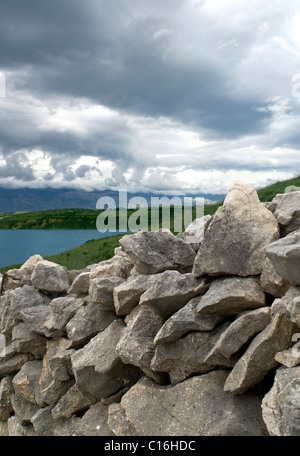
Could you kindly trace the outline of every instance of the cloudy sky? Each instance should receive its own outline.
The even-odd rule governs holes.
[[[1,0],[0,29],[0,68],[2,87],[0,102],[0,186],[9,188],[22,187],[69,187],[90,190],[126,188],[130,191],[148,191],[225,193],[231,182],[238,179],[246,181],[258,188],[278,180],[283,180],[300,174],[300,5],[298,0],[250,0],[50,0]],[[5,94],[3,88],[4,77],[6,81]]]

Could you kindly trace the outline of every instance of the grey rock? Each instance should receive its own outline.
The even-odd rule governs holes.
[[[263,419],[271,436],[300,436],[300,397],[299,393],[300,383],[300,366],[292,368],[281,368],[277,370],[273,387],[267,395],[263,398],[262,407]]]
[[[31,424],[24,426],[19,422],[18,418],[14,415],[8,419],[7,424],[8,435],[9,437],[30,436],[34,436],[34,429],[32,425]]]
[[[123,256],[117,255],[110,259],[99,263],[93,266],[90,270],[90,278],[92,279],[96,278],[115,277],[120,277],[126,280],[130,275],[130,273],[134,265],[131,259],[127,255]]]
[[[95,278],[90,281],[89,293],[91,300],[97,303],[102,310],[109,311],[115,311],[113,293],[114,288],[124,282],[124,278],[117,277],[111,276],[113,277],[101,278]]]
[[[266,257],[264,264],[262,273],[260,278],[260,282],[262,287],[264,291],[270,294],[275,297],[281,297],[285,294],[289,287],[291,287],[291,283],[287,280],[282,277],[278,274],[276,272],[270,260]]]
[[[51,335],[51,332],[44,327],[45,324],[51,314],[51,307],[48,305],[41,305],[37,307],[30,307],[21,311],[21,318],[26,324],[29,330],[36,333],[47,337]]]
[[[292,336],[295,331],[295,327],[286,313],[278,313],[273,316],[270,324],[254,338],[250,345],[244,354],[235,365],[227,379],[225,385],[225,391],[230,391],[236,394],[241,394],[262,381],[269,371],[278,365],[275,356],[277,352],[287,349],[291,346]]]
[[[202,298],[198,306],[197,311],[199,315],[209,315],[214,314],[222,316],[227,315],[235,315],[243,311],[257,308],[265,306],[265,295],[258,280],[255,278],[244,278],[234,277],[232,278],[218,279],[213,282],[207,292]]]
[[[28,361],[30,355],[26,354],[16,354],[7,359],[3,361],[0,360],[0,378],[4,377],[5,376],[14,374],[20,370],[24,364]]]
[[[53,418],[61,418],[63,417],[70,418],[73,414],[81,412],[89,408],[90,405],[97,402],[94,396],[82,390],[75,384],[70,388],[67,392],[59,401],[51,411]]]
[[[84,345],[93,337],[105,329],[116,319],[116,315],[112,312],[102,310],[98,304],[93,302],[91,302],[84,306],[80,307],[72,319],[67,323],[66,328],[68,338],[72,341],[72,347],[76,347]]]
[[[296,366],[300,364],[300,350],[296,349],[293,346],[292,348],[278,352],[274,357],[277,362],[287,367],[291,368]]]
[[[164,372],[168,372],[172,383],[177,383],[185,379],[193,373],[206,373],[214,369],[217,365],[204,362],[206,357],[218,340],[223,332],[226,330],[230,323],[226,322],[222,323],[210,332],[193,332],[178,340],[164,344],[157,345],[150,367],[155,371]],[[232,367],[233,363],[228,359],[223,367]]]
[[[243,345],[255,335],[265,329],[270,322],[271,318],[271,311],[270,307],[264,307],[251,311],[245,311],[238,314],[236,318],[222,334],[216,344],[206,357],[205,362],[212,364],[219,364],[224,365],[225,359],[229,359],[243,347]]]
[[[191,299],[188,303],[169,318],[164,324],[155,337],[154,342],[156,344],[168,343],[178,339],[187,333],[193,331],[210,331],[214,329],[216,325],[222,321],[222,317],[215,315],[209,315],[199,316],[197,312],[197,308],[202,297],[196,297]]]
[[[300,271],[299,267],[300,255],[300,229],[291,233],[285,237],[274,242],[269,245],[265,248],[265,253],[267,257],[271,262],[277,274],[278,274],[286,280],[294,284],[300,285]]]
[[[296,191],[290,193],[278,194],[274,197],[269,206],[269,210],[271,210],[278,221],[280,226],[282,236],[285,236],[290,233],[300,228],[300,191]]]
[[[137,273],[146,274],[152,274],[168,270],[177,270],[184,273],[191,270],[195,257],[195,252],[190,245],[172,234],[169,230],[153,232],[139,232],[132,235],[126,235],[119,241],[124,250],[133,261]]]
[[[160,373],[155,373],[150,368],[150,364],[154,354],[154,337],[163,324],[163,319],[155,310],[148,306],[144,305],[140,305],[134,309],[127,318],[127,326],[122,335],[116,347],[116,352],[125,364],[131,364],[140,368],[148,376],[158,382],[164,382],[164,376]]]
[[[52,407],[48,406],[40,409],[37,412],[32,418],[31,421],[34,428],[35,436],[57,436],[61,437],[68,436],[66,437],[79,435],[78,430],[80,423],[81,419],[77,416],[73,416],[69,418],[62,418],[54,419],[51,413]]]
[[[114,436],[114,435],[108,426],[108,406],[104,405],[102,402],[98,402],[90,407],[88,411],[84,415],[81,420],[79,427],[78,434],[80,436]]]
[[[34,359],[41,359],[46,351],[46,339],[42,337],[35,332],[31,331],[27,324],[23,323],[20,323],[16,326],[15,326],[12,332],[12,345],[15,349],[17,353],[27,353],[33,356]],[[36,309],[35,307],[31,309]]]
[[[279,238],[279,226],[275,217],[259,200],[257,193],[251,186],[240,182],[235,182],[230,188],[223,205],[216,212],[206,231],[195,260],[193,272],[197,277],[205,275],[238,275],[243,277],[261,274],[265,257],[264,247]]]
[[[208,289],[208,285],[206,279],[196,279],[191,273],[183,274],[177,271],[170,270],[156,275],[148,289],[141,295],[140,304],[145,304],[153,306],[164,318],[168,318],[188,303],[189,300],[197,295],[201,295]]]
[[[120,389],[136,380],[138,372],[136,367],[130,366],[126,366],[121,360],[116,352],[116,347],[120,339],[125,328],[125,324],[122,320],[117,320],[112,323],[103,331],[96,336],[86,345],[71,356],[72,366],[77,385],[82,389],[93,395],[99,400],[115,393]]]
[[[46,405],[42,398],[40,390],[39,381],[40,376],[42,371],[42,361],[35,360],[33,361],[29,361],[24,364],[18,373],[14,376],[13,381],[14,388],[16,394],[26,399],[27,401],[37,405],[42,406]]]
[[[88,272],[82,272],[81,274],[77,275],[73,282],[68,290],[68,294],[84,295],[88,293],[90,281],[90,273]]]
[[[35,289],[31,286],[26,285],[22,287],[12,290],[7,291],[0,299],[0,309],[1,321],[0,332],[5,335],[9,338],[11,334],[13,327],[22,320],[22,311],[30,307],[34,307],[43,305],[47,305],[49,302],[49,298],[42,293]]]
[[[195,220],[184,230],[183,237],[186,243],[187,242],[196,252],[198,251],[202,241],[203,241],[205,230],[211,221],[212,220],[212,216],[211,215],[207,215]]]
[[[40,255],[33,255],[18,269],[9,270],[5,275],[4,284],[3,288],[5,291],[9,289],[15,289],[22,286],[27,285],[32,285],[31,280],[31,276],[36,266],[37,262],[44,260]]]
[[[300,297],[296,297],[288,301],[287,307],[287,311],[288,311],[292,322],[299,328],[300,328]],[[287,298],[287,295],[285,295],[285,298]]]
[[[44,326],[50,334],[54,337],[60,337],[66,334],[66,326],[69,321],[73,318],[77,310],[85,303],[84,299],[72,296],[66,296],[62,297],[58,297],[54,299],[50,302],[51,314],[45,322]]]
[[[223,386],[228,373],[221,370],[202,375],[193,377],[175,386],[159,386],[145,376],[123,396],[120,404],[114,404],[109,407],[109,418],[108,423],[115,436],[243,436],[256,436],[267,435],[267,431],[262,418],[261,407],[261,398],[256,392],[248,393],[242,396],[236,396],[223,392]]]
[[[34,287],[43,291],[50,293],[66,293],[69,288],[70,284],[68,276],[67,269],[64,267],[55,263],[45,260],[38,262],[32,274],[31,280]]]
[[[124,282],[114,288],[113,292],[113,296],[115,311],[117,315],[127,315],[131,312],[133,308],[139,304],[140,297],[147,289],[151,284],[155,277],[156,276],[151,275],[139,274],[135,274],[130,277]]]
[[[11,397],[11,402],[14,413],[17,418],[19,422],[22,426],[25,426],[31,423],[31,420],[34,415],[39,409],[40,408],[38,405],[28,401],[22,396],[15,394],[14,393]]]
[[[2,379],[0,383],[0,422],[3,421],[7,421],[10,415],[13,410],[11,402],[11,396],[14,392],[14,390],[11,378],[8,376]]]

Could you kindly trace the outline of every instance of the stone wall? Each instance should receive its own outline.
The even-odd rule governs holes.
[[[124,236],[112,259],[88,267],[81,271],[69,271],[36,255],[32,257],[18,270],[11,270],[4,276],[0,304],[1,340],[7,343],[0,353],[0,436],[181,436],[300,435],[300,350],[296,347],[300,336],[300,192],[278,195],[271,203],[261,204],[255,190],[249,185],[237,182],[231,186],[224,203],[213,217],[205,217],[199,238],[189,242],[197,221],[185,231],[184,241],[166,230]]]

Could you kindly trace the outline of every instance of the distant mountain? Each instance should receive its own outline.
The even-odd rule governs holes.
[[[33,211],[59,209],[70,208],[96,209],[96,203],[100,197],[107,196],[114,198],[118,207],[119,192],[110,190],[89,192],[84,190],[70,189],[65,188],[59,189],[46,188],[42,189],[31,189],[27,188],[11,189],[0,188],[0,212],[5,213],[28,211]],[[213,202],[224,200],[225,195],[202,194],[197,196],[205,198]],[[158,195],[142,193],[135,193],[137,194],[128,193],[128,200],[133,197],[140,196],[144,197],[149,203],[152,196],[166,196],[173,197],[170,195]],[[187,196],[194,196],[192,195],[184,195]]]

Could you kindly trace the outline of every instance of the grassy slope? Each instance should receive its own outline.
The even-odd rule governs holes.
[[[4,224],[5,215],[9,216],[13,227],[20,226],[20,219],[23,223],[22,227],[30,228],[43,226],[48,228],[61,227],[63,222],[65,227],[72,229],[79,228],[86,228],[95,229],[95,220],[100,211],[92,210],[75,209],[73,210],[43,211],[34,213],[12,214],[0,214],[0,229],[8,220],[8,216]],[[119,240],[123,235],[115,235],[108,237],[89,241],[79,247],[71,249],[63,253],[45,258],[62,265],[70,269],[81,269],[90,264],[97,263],[113,257],[114,250],[119,244]],[[258,190],[258,196],[262,202],[270,201],[279,193],[284,193],[285,188],[290,185],[300,186],[300,176],[296,178],[276,183]],[[205,206],[205,212],[203,213],[213,215],[217,209],[223,203],[212,204],[214,205]],[[20,267],[22,265],[12,265],[0,269],[1,272]],[[46,222],[42,221],[46,219]]]

